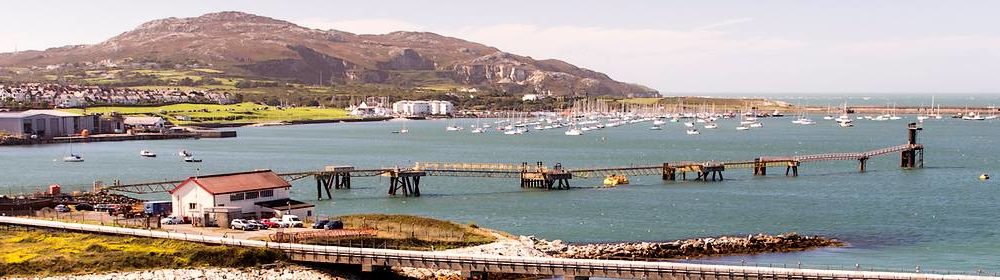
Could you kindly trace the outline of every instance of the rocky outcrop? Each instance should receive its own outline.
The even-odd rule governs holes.
[[[402,48],[400,49],[393,49],[389,54],[391,58],[389,61],[378,63],[378,68],[384,70],[435,70],[435,63],[422,57],[415,50],[408,48]]]
[[[689,239],[666,242],[632,242],[622,243],[577,245],[565,244],[558,240],[552,242],[526,237],[538,250],[551,256],[569,258],[592,259],[662,259],[695,258],[711,256],[736,255],[799,251],[822,247],[843,246],[843,242],[833,239],[817,236],[803,236],[792,232],[778,235],[757,234],[744,237],[725,236],[721,237]]]

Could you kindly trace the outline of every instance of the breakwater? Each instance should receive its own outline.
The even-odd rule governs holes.
[[[676,259],[697,258],[714,256],[741,255],[799,251],[824,247],[838,247],[846,244],[835,239],[818,236],[805,236],[794,233],[786,233],[777,235],[762,234],[743,236],[728,236],[705,238],[697,238],[664,242],[635,242],[596,244],[566,244],[559,240],[549,241],[528,237],[536,249],[548,255],[556,257],[584,259]]]

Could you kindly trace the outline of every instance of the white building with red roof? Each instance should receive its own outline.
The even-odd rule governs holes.
[[[239,210],[237,215],[242,218],[262,218],[279,217],[286,214],[291,214],[304,218],[313,216],[314,206],[310,204],[290,199],[289,192],[292,185],[270,170],[258,170],[256,171],[191,177],[177,185],[170,193],[172,199],[173,215],[195,219],[213,220],[210,214],[226,212],[232,215],[235,210]]]

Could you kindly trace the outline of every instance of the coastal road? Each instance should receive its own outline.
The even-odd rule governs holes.
[[[405,267],[456,270],[470,277],[485,275],[489,273],[502,273],[563,276],[567,279],[586,279],[590,277],[603,277],[629,279],[655,279],[678,280],[700,279],[709,280],[786,279],[821,280],[950,280],[1000,279],[994,276],[961,275],[831,270],[692,264],[687,263],[577,259],[475,255],[455,253],[359,248],[280,243],[171,232],[72,223],[13,217],[0,217],[0,224],[59,229],[71,231],[170,239],[221,245],[267,248],[283,251],[291,260],[303,262],[349,264],[360,265],[364,271],[390,267]]]

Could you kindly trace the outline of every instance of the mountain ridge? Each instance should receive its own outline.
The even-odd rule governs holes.
[[[288,21],[241,12],[227,11],[186,18],[174,17],[152,20],[97,44],[64,46],[44,50],[0,54],[0,67],[43,67],[49,65],[92,63],[104,61],[132,61],[209,65],[227,68],[237,75],[314,82],[320,77],[319,83],[384,83],[391,82],[413,84],[421,81],[393,80],[400,73],[421,72],[465,86],[490,88],[501,92],[546,94],[560,96],[608,95],[636,97],[658,96],[658,92],[644,86],[616,81],[603,73],[575,66],[567,62],[554,59],[538,59],[509,53],[487,45],[429,32],[398,31],[384,34],[358,34],[337,30],[322,30],[303,27]]]

